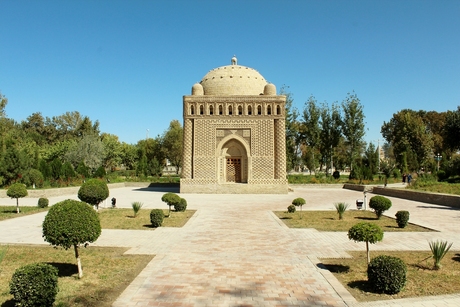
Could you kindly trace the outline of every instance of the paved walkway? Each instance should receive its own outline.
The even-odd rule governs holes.
[[[198,210],[192,219],[182,228],[160,228],[154,231],[103,230],[102,235],[94,245],[131,247],[126,253],[155,254],[155,257],[114,303],[113,307],[170,306],[359,306],[460,306],[460,295],[407,299],[367,303],[358,303],[333,276],[330,272],[317,266],[319,258],[348,257],[347,250],[365,250],[364,244],[349,241],[345,232],[319,232],[313,229],[289,229],[273,215],[272,210],[284,210],[295,197],[303,197],[308,201],[302,210],[333,210],[333,203],[341,201],[354,204],[356,199],[362,198],[362,193],[348,190],[324,188],[294,187],[294,191],[286,195],[221,195],[181,194],[188,202],[188,208]],[[397,210],[409,210],[412,222],[441,231],[418,233],[386,233],[383,241],[372,246],[372,250],[429,250],[428,241],[438,239],[454,242],[453,249],[460,249],[460,239],[456,233],[460,218],[460,211],[445,207],[392,198],[393,205],[387,214],[393,216]],[[41,226],[45,213],[0,222],[0,243],[19,243],[46,244],[41,237]],[[161,200],[164,191],[142,188],[119,188],[110,191],[112,197],[117,197],[117,207],[130,207],[131,201],[142,201],[145,208],[168,208]],[[36,205],[37,199],[21,199],[20,205]],[[70,197],[64,196],[49,199],[51,204]],[[14,204],[14,200],[0,199],[0,204]]]

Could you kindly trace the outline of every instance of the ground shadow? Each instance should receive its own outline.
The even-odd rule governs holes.
[[[151,229],[156,229],[159,227],[153,227],[152,224],[146,224],[142,225],[143,227]]]
[[[446,210],[459,211],[460,209],[460,208],[451,207],[442,205],[437,206],[433,206],[426,205],[422,206],[417,206],[417,208],[435,209]]]
[[[8,300],[3,303],[2,303],[1,307],[15,307],[15,301],[13,299],[9,299],[11,300]]]
[[[453,258],[452,256],[452,260],[459,262],[460,262],[460,254],[456,254]]]
[[[374,217],[354,217],[355,219],[364,220],[378,220],[378,218]]]
[[[349,272],[350,268],[350,267],[346,265],[326,264],[322,264],[323,267],[333,273],[345,273]]]
[[[66,277],[74,275],[74,274],[78,274],[78,268],[76,264],[65,263],[47,262],[47,264],[51,265],[56,268],[58,269],[58,277]]]
[[[292,217],[286,216],[284,217],[280,217],[280,219],[292,219]]]
[[[17,211],[15,210],[2,210],[1,212],[6,214],[11,213],[17,213]]]
[[[374,293],[373,289],[372,288],[367,280],[355,280],[357,281],[352,281],[347,284],[350,288],[358,289],[362,291],[367,292]]]
[[[147,187],[139,188],[133,190],[133,191],[152,192],[165,192],[180,193],[180,185],[178,184],[172,183],[170,184],[151,184]]]

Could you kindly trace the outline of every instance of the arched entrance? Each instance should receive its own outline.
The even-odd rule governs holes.
[[[247,153],[245,147],[238,139],[232,138],[223,144],[221,149],[219,158],[221,167],[221,175],[220,182],[233,183],[247,183],[248,179],[248,160]]]

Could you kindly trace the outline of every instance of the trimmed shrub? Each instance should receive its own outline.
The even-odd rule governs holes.
[[[340,172],[336,170],[336,171],[333,172],[333,178],[337,180],[338,179],[340,178]]]
[[[98,209],[98,205],[109,196],[109,190],[106,182],[98,179],[91,179],[83,183],[78,192],[78,198],[82,201],[94,206]]]
[[[378,225],[372,223],[362,222],[355,225],[349,229],[348,234],[348,238],[357,242],[366,242],[367,259],[367,263],[371,262],[370,261],[369,243],[373,244],[383,240],[384,234],[382,230]]]
[[[291,204],[292,205],[290,205],[287,207],[288,213],[294,213],[296,212],[296,208],[295,206]]]
[[[152,209],[150,213],[150,220],[153,227],[161,227],[164,217],[164,215],[163,210],[159,209]]]
[[[179,203],[175,203],[174,206],[174,210],[177,212],[182,212],[186,211],[187,205],[187,201],[183,198],[181,198]]]
[[[371,260],[367,268],[368,281],[373,290],[379,293],[396,294],[402,290],[406,284],[406,280],[407,268],[405,263],[399,258],[385,255],[381,255]]]
[[[44,240],[56,246],[60,246],[66,249],[74,247],[75,255],[77,262],[80,279],[83,275],[78,249],[79,245],[86,245],[97,240],[101,233],[101,227],[98,215],[92,207],[86,203],[74,200],[68,199],[55,204],[51,207],[46,216],[43,223],[43,235]]]
[[[166,203],[169,207],[169,209],[168,218],[170,215],[172,205],[173,206],[180,203],[181,202],[181,198],[176,194],[171,192],[167,192],[169,193],[165,193],[162,197],[161,200]]]
[[[391,200],[383,196],[378,195],[372,197],[369,202],[369,207],[373,209],[375,212],[378,219],[383,215],[383,212],[391,208],[392,204]]]
[[[409,220],[409,217],[410,215],[408,211],[401,210],[403,211],[399,211],[395,214],[397,223],[399,228],[404,228],[406,227]]]
[[[28,195],[28,192],[24,184],[20,183],[14,183],[8,188],[7,192],[7,196],[11,198],[16,198],[16,203],[17,213],[19,213],[20,212],[18,199],[21,198],[22,198]]]
[[[43,208],[48,207],[49,203],[49,200],[46,198],[39,198],[38,203],[38,207]]]
[[[44,180],[44,176],[43,175],[39,170],[35,169],[30,169],[28,176],[31,183],[40,188],[43,187]]]
[[[10,284],[10,294],[12,294],[16,302],[16,306],[27,307],[51,307],[53,304],[58,291],[58,269],[48,264],[42,263],[34,263],[18,268],[13,275]]]

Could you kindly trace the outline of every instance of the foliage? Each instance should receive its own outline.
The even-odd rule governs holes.
[[[300,206],[302,212],[302,206],[306,204],[306,203],[305,199],[301,198],[297,198],[292,201],[292,205],[296,206]],[[301,217],[302,219],[302,214]]]
[[[0,167],[1,175],[3,178],[3,184],[8,185],[14,182],[20,181],[22,174],[24,174],[27,168],[27,157],[23,151],[19,150],[14,146],[7,147],[5,153],[1,156],[3,156]]]
[[[373,289],[378,293],[397,294],[405,287],[407,279],[407,265],[399,258],[385,255],[381,255],[371,260],[367,268],[368,281]]]
[[[322,157],[322,162],[326,167],[326,173],[329,174],[329,167],[333,167],[331,165],[334,149],[334,148],[338,146],[340,139],[342,135],[342,120],[340,114],[338,105],[334,104],[330,107],[325,103],[323,103],[320,109],[321,120],[320,123],[321,130],[320,135],[319,149],[321,153]]]
[[[364,121],[365,115],[364,116],[363,106],[355,93],[349,94],[347,98],[342,102],[343,117],[342,132],[345,139],[345,143],[348,147],[348,165],[350,165],[351,170],[353,170],[355,158],[359,155],[363,142],[363,138],[365,134],[365,125]]]
[[[78,245],[91,243],[97,240],[101,233],[101,225],[97,213],[88,204],[74,200],[67,199],[52,206],[45,218],[43,224],[43,237],[45,241],[55,246],[60,246],[67,250],[73,246],[78,267],[79,279],[83,276],[79,254]]]
[[[172,206],[175,206],[181,202],[181,198],[176,194],[171,192],[167,192],[169,193],[165,193],[162,197],[161,200],[166,203],[169,207],[169,211],[168,218],[170,215]]]
[[[132,204],[132,208],[134,212],[134,217],[137,217],[139,210],[143,207],[143,203],[141,202],[133,202]]]
[[[98,167],[94,173],[93,177],[96,178],[104,178],[106,175],[107,174],[105,168],[103,166],[99,166],[101,167]]]
[[[181,166],[182,156],[183,128],[178,120],[174,120],[170,122],[168,130],[164,133],[163,138],[163,143],[162,145],[165,151],[166,158],[170,161],[172,165],[176,167],[176,174],[178,174]]]
[[[21,198],[26,197],[28,194],[27,190],[24,184],[20,183],[15,183],[10,186],[7,191],[7,196],[11,198],[16,198],[16,203],[17,203],[16,207],[17,209],[17,213],[21,212],[20,211],[19,208],[19,204],[18,199]]]
[[[109,196],[109,190],[106,182],[101,180],[95,179],[90,179],[82,184],[78,192],[78,198],[83,201],[98,208],[98,205]]]
[[[49,203],[49,199],[47,198],[39,198],[38,201],[38,207],[43,208],[48,207]]]
[[[183,198],[181,198],[179,203],[175,203],[174,206],[174,210],[177,212],[182,212],[186,211],[187,205],[187,201]]]
[[[294,213],[296,212],[296,208],[294,204],[293,206],[292,204],[287,207],[288,213]]]
[[[297,109],[293,106],[294,99],[293,98],[293,94],[288,91],[289,86],[283,85],[278,94],[286,96],[285,113],[285,128],[286,150],[286,170],[289,171],[296,168],[299,163],[299,159],[301,140],[300,126],[298,120],[299,113]]]
[[[14,273],[10,282],[10,292],[13,296],[17,306],[26,307],[52,307],[58,291],[58,269],[51,265],[44,263],[34,263],[18,268]]]
[[[30,169],[28,173],[29,181],[30,179],[31,183],[40,188],[43,187],[44,181],[44,177],[42,173],[39,170],[35,169]]]
[[[452,151],[456,151],[460,149],[460,138],[458,137],[460,134],[460,106],[458,106],[456,111],[448,111],[446,115],[444,131],[445,133],[446,144]]]
[[[447,241],[443,241],[437,240],[438,241],[433,241],[429,242],[429,244],[432,254],[432,256],[434,260],[434,266],[433,268],[437,270],[441,268],[441,261],[449,250],[452,247],[453,243],[448,243]]]
[[[404,228],[406,227],[409,220],[409,216],[410,216],[409,212],[404,210],[400,210],[402,211],[399,211],[395,214],[397,223],[399,228]]]
[[[348,230],[348,238],[357,242],[366,242],[367,258],[368,263],[370,262],[369,243],[374,244],[378,242],[383,240],[383,232],[381,228],[375,224],[366,222],[362,222],[355,225]]]
[[[345,212],[349,207],[350,205],[346,203],[342,202],[339,202],[334,204],[336,210],[339,215],[339,220],[342,220]]]
[[[319,147],[321,134],[320,122],[321,112],[320,108],[318,107],[316,99],[312,96],[310,96],[308,101],[305,104],[303,112],[302,132],[304,139],[305,143],[311,148],[311,158],[308,164],[308,168],[315,170],[316,168],[315,154],[315,150]],[[308,127],[308,129],[305,128]]]
[[[65,155],[65,159],[71,163],[75,168],[79,163],[83,161],[86,166],[93,170],[102,165],[105,153],[104,149],[104,145],[97,135],[89,134],[85,134],[82,138],[78,139],[71,143],[68,150]]]
[[[383,212],[391,208],[392,204],[391,200],[383,196],[378,195],[372,197],[369,202],[369,207],[374,210],[376,215],[379,220],[382,215],[383,215]]]
[[[150,213],[150,220],[153,227],[161,227],[162,223],[163,223],[164,215],[163,211],[160,209],[152,209]]]

